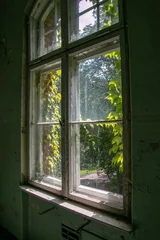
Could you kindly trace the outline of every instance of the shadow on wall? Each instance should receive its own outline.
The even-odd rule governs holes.
[[[5,229],[0,226],[0,240],[19,240],[15,237]]]

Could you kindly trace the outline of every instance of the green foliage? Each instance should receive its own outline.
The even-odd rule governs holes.
[[[106,17],[104,23],[104,27],[107,27],[112,25],[117,22],[118,18],[118,0],[109,0],[108,2],[107,0],[103,7],[102,11],[103,13]]]
[[[80,90],[81,111],[81,120],[92,119],[92,113],[96,112],[102,119],[113,120],[117,120],[122,119],[122,97],[121,74],[121,62],[120,51],[117,50],[83,62],[79,66],[82,87],[87,83],[87,100],[88,104],[86,107],[85,93]],[[103,170],[107,175],[109,179],[121,184],[121,177],[123,169],[123,154],[122,131],[122,123],[105,123],[103,124],[92,124],[80,125],[80,167],[83,174],[87,170],[91,172],[97,170]],[[46,121],[59,121],[61,115],[60,111],[61,107],[60,105],[61,101],[60,85],[61,71],[56,69],[55,71],[41,75],[41,97],[43,100],[43,107],[42,118]],[[51,126],[43,128],[43,163],[44,173],[57,177],[61,177],[61,152],[60,154],[61,139],[60,126],[58,125]],[[110,0],[105,3],[101,9],[100,16],[100,24],[101,28],[109,26],[117,21],[118,15],[117,0],[112,1]],[[93,32],[93,27],[89,26],[86,26],[82,35],[87,35]]]
[[[80,175],[81,177],[86,175],[89,174],[96,173],[98,171],[95,169],[91,170],[85,169],[80,171]]]
[[[110,120],[122,120],[122,95],[121,76],[120,51],[118,50],[93,59],[93,64],[91,59],[86,61],[81,64],[80,71],[80,81],[82,81],[82,86],[86,86],[85,85],[86,80],[88,84],[87,97],[88,105],[87,114],[85,111],[84,93],[82,90],[80,95],[82,103],[81,106],[82,119],[85,119],[92,115],[92,112],[96,111],[103,119],[104,117]],[[117,185],[119,184],[119,192],[121,192],[122,177],[123,163],[123,154],[122,131],[122,123],[116,123],[112,123],[98,124],[93,124],[81,125],[80,130],[80,145],[81,153],[80,157],[81,161],[81,170],[85,169],[92,170],[92,169],[103,170],[107,175],[109,179],[114,180]],[[106,89],[106,92],[104,96],[104,89]],[[96,83],[96,87],[92,87],[95,85]]]
[[[43,122],[44,121],[48,121],[59,122],[61,116],[60,113],[60,105],[61,99],[60,86],[61,74],[61,70],[56,70],[51,72],[42,74],[41,77],[41,98],[43,102],[42,115]],[[45,174],[47,175],[51,175],[55,177],[60,177],[61,175],[61,151],[60,153],[61,138],[60,125],[58,124],[56,125],[43,127],[42,131],[43,137],[42,141],[43,155],[43,169]]]
[[[117,77],[117,74],[115,68],[114,69],[115,60],[103,55],[99,55],[101,56],[94,57],[84,61],[79,64],[80,78],[80,91],[81,107],[80,111],[82,120],[90,119],[95,120],[97,120],[97,117],[105,120],[110,111],[113,107],[112,107],[110,102],[105,100],[106,96],[106,92],[108,91],[108,82],[110,82],[113,77]],[[97,116],[94,116],[96,112]]]
[[[122,118],[122,94],[121,75],[121,59],[119,50],[105,56],[109,56],[111,58],[116,58],[115,67],[117,70],[117,74],[118,72],[117,78],[114,78],[110,81],[106,99],[114,106],[114,111],[113,111],[109,113],[107,118],[110,120],[121,120]],[[112,140],[112,146],[110,150],[110,154],[114,153],[115,155],[112,160],[114,164],[119,166],[120,171],[124,170],[123,169],[123,152],[122,133],[122,123],[114,123],[113,125],[112,123],[113,134],[114,136]]]
[[[111,126],[107,126],[107,124],[88,124],[86,125],[81,125],[80,130],[80,148],[81,170],[85,169],[92,170],[96,169],[97,171],[100,170],[104,170],[104,172],[108,175],[109,179],[111,176],[116,170],[115,166],[112,164],[112,160],[113,154],[110,154],[109,151],[112,146],[111,140],[113,137],[112,127]]]
[[[110,26],[118,22],[119,17],[118,10],[118,0],[107,0],[107,1],[99,5],[99,18],[97,21],[97,12],[96,7],[93,11],[93,15],[95,18],[95,23],[93,24],[89,24],[84,27],[83,31],[80,35],[80,38],[88,35],[105,28]],[[97,0],[86,0],[86,2],[91,2],[94,4],[98,3],[97,2]],[[79,2],[81,1],[83,0],[79,0]],[[98,20],[98,25],[97,23]]]

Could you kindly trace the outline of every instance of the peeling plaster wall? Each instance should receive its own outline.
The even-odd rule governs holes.
[[[22,26],[23,12],[25,1],[11,1],[0,1],[0,224],[6,228],[20,239],[22,228],[21,218],[22,213],[21,208],[21,196],[19,190],[17,189],[20,179],[20,129],[21,111],[20,113],[21,105],[21,91],[22,45]]]
[[[153,5],[149,0],[128,1],[129,40],[130,62],[131,98],[132,122],[132,187],[133,191],[132,206],[132,214],[133,232],[129,234],[114,228],[93,222],[85,227],[86,231],[82,231],[82,240],[96,240],[100,239],[115,240],[142,240],[159,239],[160,213],[160,110],[159,106],[160,100],[160,95],[159,91],[160,87],[160,37],[159,33],[160,25],[159,17],[160,13],[160,2],[156,0]],[[43,215],[38,214],[53,206],[36,198],[20,192],[17,188],[20,181],[20,163],[21,131],[20,127],[21,115],[21,90],[22,68],[22,42],[23,20],[24,8],[27,0],[15,1],[17,0],[6,0],[0,3],[0,137],[0,224],[6,228],[15,235],[18,239],[39,240],[52,239],[61,240],[61,223],[65,224],[77,230],[86,220],[80,216],[59,208],[57,208]]]

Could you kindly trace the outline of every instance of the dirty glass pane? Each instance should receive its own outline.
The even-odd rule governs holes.
[[[51,51],[61,47],[61,24],[60,5],[60,0],[56,0],[52,5],[50,5],[48,9],[44,13],[40,22],[40,26],[39,45],[39,50],[38,52],[40,56],[45,54],[51,52]]]
[[[76,121],[113,120],[118,120],[122,119],[122,96],[121,77],[120,50],[114,50],[109,53],[105,54],[100,54],[99,56],[87,58],[86,60],[81,60],[78,65],[77,82],[74,81],[75,87],[72,92],[74,104],[71,106],[77,108],[72,110],[72,120]],[[76,87],[76,93],[74,90]]]
[[[96,9],[94,9],[84,14],[79,17],[79,36],[82,37],[86,36],[96,31],[97,31],[97,25],[96,27],[97,18]]]
[[[79,3],[79,13],[80,13],[86,10],[91,7],[93,7],[95,5],[96,1],[92,1],[80,0]]]
[[[39,113],[39,117],[38,121],[41,122],[59,122],[59,121],[61,117],[61,69],[55,69],[57,70],[53,70],[45,72],[40,73],[39,80],[37,85],[38,91],[38,97]]]
[[[79,159],[80,163],[79,175],[80,179],[80,185],[100,190],[107,191],[115,193],[122,194],[123,184],[122,186],[123,164],[123,151],[122,128],[122,123],[104,123],[102,124],[80,124],[82,125],[74,124],[72,127],[72,135],[75,135],[76,141],[76,147],[75,145],[76,153],[76,159]]]
[[[57,185],[58,187],[61,183],[61,128],[59,124],[55,125],[45,126],[37,126],[36,129],[37,153],[36,151],[36,165],[35,180],[56,186]]]
[[[117,1],[114,1],[110,0],[112,1],[107,1],[106,3],[99,6],[99,29],[102,29],[110,26],[118,22],[119,21],[118,12],[118,8]]]
[[[69,8],[70,12],[69,13],[70,40],[71,42],[79,39],[89,35],[104,28],[106,28],[118,22],[119,21],[118,6],[118,0],[101,1],[89,0],[80,0],[82,1],[77,0],[73,3],[74,2],[70,0],[69,3]]]

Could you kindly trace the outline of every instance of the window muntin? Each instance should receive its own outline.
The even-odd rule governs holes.
[[[74,3],[70,0],[70,16],[70,40],[71,42],[79,39],[89,35],[100,30],[111,26],[119,22],[118,0],[93,0],[89,1],[82,0],[78,1],[78,0]]]
[[[62,172],[61,171],[61,124],[60,126],[61,118],[61,71],[60,62],[56,62],[55,64],[48,64],[49,69],[43,67],[38,69],[32,70],[31,87],[32,111],[31,120],[31,137],[32,139],[31,144],[33,144],[32,148],[31,157],[32,166],[34,170],[32,170],[32,180],[36,182],[40,182],[42,184],[47,184],[56,187],[61,187]]]
[[[53,6],[57,1],[46,1],[46,2],[39,0],[40,6],[38,11],[33,11],[30,24],[31,30],[31,40],[36,36],[37,41],[31,41],[30,49],[32,53],[31,60],[35,59],[36,61],[30,61],[31,77],[30,94],[31,92],[30,123],[30,183],[61,195],[93,206],[102,209],[108,210],[117,213],[127,215],[126,205],[126,198],[128,186],[128,182],[124,182],[123,174],[126,177],[126,164],[128,153],[122,150],[127,146],[126,141],[127,120],[125,111],[122,112],[122,87],[126,84],[121,82],[121,52],[124,59],[124,55],[123,20],[119,19],[117,1],[86,1],[91,5],[80,6],[80,2],[87,2],[85,1],[74,1],[68,0],[69,12],[73,13],[73,16],[69,15],[69,24],[66,16],[62,14],[62,31],[63,37],[62,48],[58,51],[52,49],[50,54],[40,58],[40,49],[43,49],[43,44],[40,44],[39,38],[35,26],[39,26],[43,24],[42,17],[53,13]],[[90,11],[95,11],[95,25],[97,33],[87,38],[80,40],[73,44],[68,42],[68,33],[71,38],[72,30],[78,29],[80,17],[84,17]],[[55,85],[57,90],[46,94],[46,100],[40,97],[44,90],[44,82],[49,73],[60,71],[59,78]],[[49,145],[56,141],[58,155],[57,160],[52,150],[47,154],[44,140],[46,133],[50,135],[49,140]],[[115,3],[114,7],[117,9],[117,14],[113,16],[109,15],[103,14],[104,4]],[[98,179],[106,178],[106,174],[115,184],[108,185],[96,183]],[[105,21],[109,22],[111,19],[111,24],[117,23],[116,28],[106,28],[110,26],[104,26]],[[114,163],[118,163],[120,175],[118,181],[114,182],[118,175],[115,169]],[[94,174],[92,181],[88,184],[84,178],[90,174]],[[52,94],[57,101],[52,101],[51,107],[46,104]],[[108,156],[107,167],[102,167],[105,158],[104,154]],[[50,162],[43,159],[46,154],[50,158],[56,160]],[[89,73],[94,79],[90,82],[87,77]],[[78,40],[80,36],[77,35],[72,41]],[[124,88],[123,93],[126,102],[125,92],[127,88]],[[119,100],[117,105],[115,101],[117,97]],[[85,168],[84,161],[89,165]],[[111,136],[116,138],[111,142]],[[61,59],[55,60],[52,64],[51,59]],[[122,64],[122,70],[124,70],[124,64]],[[90,154],[86,151],[90,148]],[[104,28],[103,32],[98,30]],[[53,34],[51,29],[51,32],[45,34]],[[104,141],[103,137],[109,139]],[[63,6],[62,13],[65,12]],[[67,23],[69,32],[67,33]],[[125,118],[123,122],[123,112]],[[84,135],[85,130],[88,134]],[[85,68],[86,74],[83,73]],[[119,109],[117,114],[116,108]],[[109,140],[110,144],[106,144]],[[100,88],[100,91],[95,91]]]

